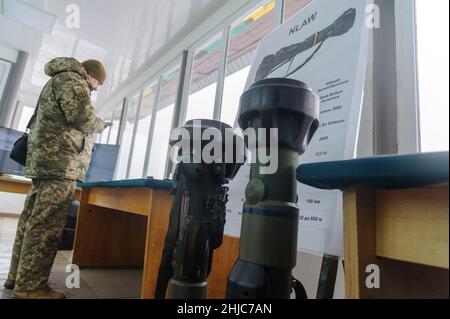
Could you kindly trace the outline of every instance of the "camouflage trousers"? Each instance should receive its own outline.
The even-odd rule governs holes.
[[[26,198],[24,208],[20,217],[14,244],[10,269],[8,276],[8,280],[15,280],[15,291],[21,292],[38,290],[47,287],[47,283],[62,234],[64,228],[68,220],[72,200],[75,189],[75,181],[66,179],[33,179],[31,188]]]

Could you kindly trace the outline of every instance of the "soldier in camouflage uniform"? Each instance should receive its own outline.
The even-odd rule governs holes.
[[[99,61],[89,60],[81,63],[72,58],[55,58],[45,66],[45,73],[52,77],[42,90],[38,103],[38,110],[30,128],[26,166],[26,176],[32,179],[32,185],[25,202],[24,209],[20,217],[13,250],[11,265],[5,287],[14,289],[14,296],[21,298],[64,298],[64,295],[50,289],[47,284],[63,229],[67,223],[76,181],[84,179],[91,155],[93,144],[93,133],[104,131],[105,123],[96,116],[90,100],[90,92],[102,84],[106,76],[103,65]]]

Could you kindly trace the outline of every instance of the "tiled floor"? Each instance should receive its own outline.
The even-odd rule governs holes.
[[[69,268],[67,273],[65,268],[70,264],[71,256],[71,251],[59,251],[55,259],[51,274],[49,281],[49,286],[58,291],[64,292],[68,299],[127,298],[139,298],[140,294],[142,271],[134,269],[113,270],[105,269],[81,269],[80,274],[80,287],[69,289],[66,284],[66,280],[70,282],[73,277],[73,273]],[[11,255],[18,219],[14,218],[0,216],[0,299],[11,298],[12,292],[3,288],[3,284],[6,279],[9,268]]]

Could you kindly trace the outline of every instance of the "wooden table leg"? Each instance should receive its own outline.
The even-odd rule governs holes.
[[[347,299],[364,298],[374,298],[376,289],[370,289],[366,287],[366,267],[370,264],[376,264],[376,198],[375,190],[367,187],[359,186],[347,188],[344,192],[344,239],[345,293]]]
[[[154,298],[154,296],[159,268],[166,234],[169,222],[169,215],[172,203],[173,196],[168,191],[154,190],[151,193],[151,209],[147,224],[144,265],[141,292],[141,298],[145,299]]]
[[[239,251],[240,239],[228,236],[224,236],[222,244],[214,253],[212,269],[208,279],[208,292],[207,299],[224,299],[226,295],[228,276],[239,256]]]
[[[169,222],[169,215],[173,197],[166,191],[153,190],[152,194],[151,213],[148,221],[144,268],[141,294],[141,298],[154,298],[154,295],[164,242]],[[228,274],[238,257],[239,249],[239,239],[225,236],[223,242],[220,248],[215,251],[211,274],[208,279],[208,294],[207,298],[225,298],[227,279]]]

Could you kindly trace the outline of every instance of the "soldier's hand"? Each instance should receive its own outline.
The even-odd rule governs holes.
[[[98,118],[98,119],[100,123],[99,127],[101,128],[99,129],[98,133],[102,133],[105,129],[106,128],[106,124],[105,121],[100,118]]]

